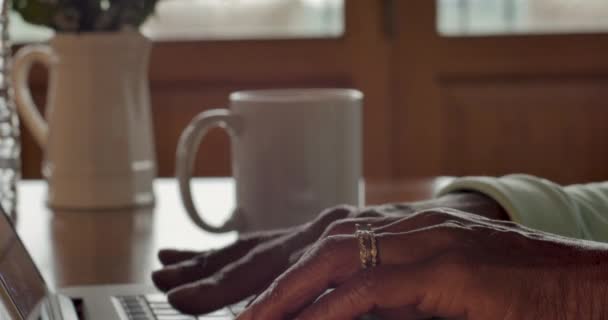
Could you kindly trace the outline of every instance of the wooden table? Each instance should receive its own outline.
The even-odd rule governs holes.
[[[17,229],[49,285],[53,288],[78,285],[118,283],[150,283],[149,273],[160,266],[156,258],[156,253],[160,248],[169,247],[196,249],[200,250],[221,247],[235,240],[237,236],[235,232],[223,234],[210,234],[199,229],[190,221],[182,207],[174,179],[157,179],[155,186],[157,201],[155,208],[133,210],[80,212],[52,211],[44,205],[46,185],[43,181],[23,181],[19,187],[18,221]],[[368,182],[366,188],[366,204],[411,201],[429,198],[434,190],[447,181],[445,177],[397,182]],[[208,213],[210,221],[219,223],[224,220],[234,205],[234,181],[229,178],[194,179],[193,191],[197,196],[199,208]]]

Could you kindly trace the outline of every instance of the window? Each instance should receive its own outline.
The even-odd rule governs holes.
[[[150,18],[143,28],[143,33],[156,40],[251,39],[296,38],[315,38],[338,37],[344,33],[344,0],[192,0],[182,1],[163,1],[159,3],[156,15]],[[29,25],[20,19],[17,15],[13,15],[11,22],[11,33],[16,42],[26,42],[47,40],[52,35],[52,31],[44,28]]]
[[[493,35],[575,33],[604,32],[608,31],[608,1],[604,0],[437,0],[437,27],[441,35],[448,36],[470,36]]]

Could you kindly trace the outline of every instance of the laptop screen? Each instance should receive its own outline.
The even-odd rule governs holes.
[[[16,308],[24,319],[28,319],[36,309],[37,305],[46,297],[47,289],[44,281],[29,254],[9,222],[6,215],[0,210],[0,283],[1,281],[0,290],[4,287]],[[11,303],[8,301],[3,301],[4,304]]]

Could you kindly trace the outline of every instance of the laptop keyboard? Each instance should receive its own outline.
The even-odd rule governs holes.
[[[127,296],[116,297],[125,314],[129,320],[232,320],[241,312],[245,309],[246,301],[225,308],[203,316],[195,316],[185,315],[172,308],[168,302],[165,294],[153,294],[149,295]]]

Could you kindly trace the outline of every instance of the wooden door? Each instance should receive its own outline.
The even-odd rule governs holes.
[[[471,37],[441,37],[436,30],[437,1],[425,0],[406,1],[393,1],[396,18],[395,65],[395,105],[393,126],[394,130],[395,172],[397,177],[425,176],[442,174],[455,175],[499,175],[516,172],[530,173],[566,183],[608,179],[608,34],[491,36]]]

